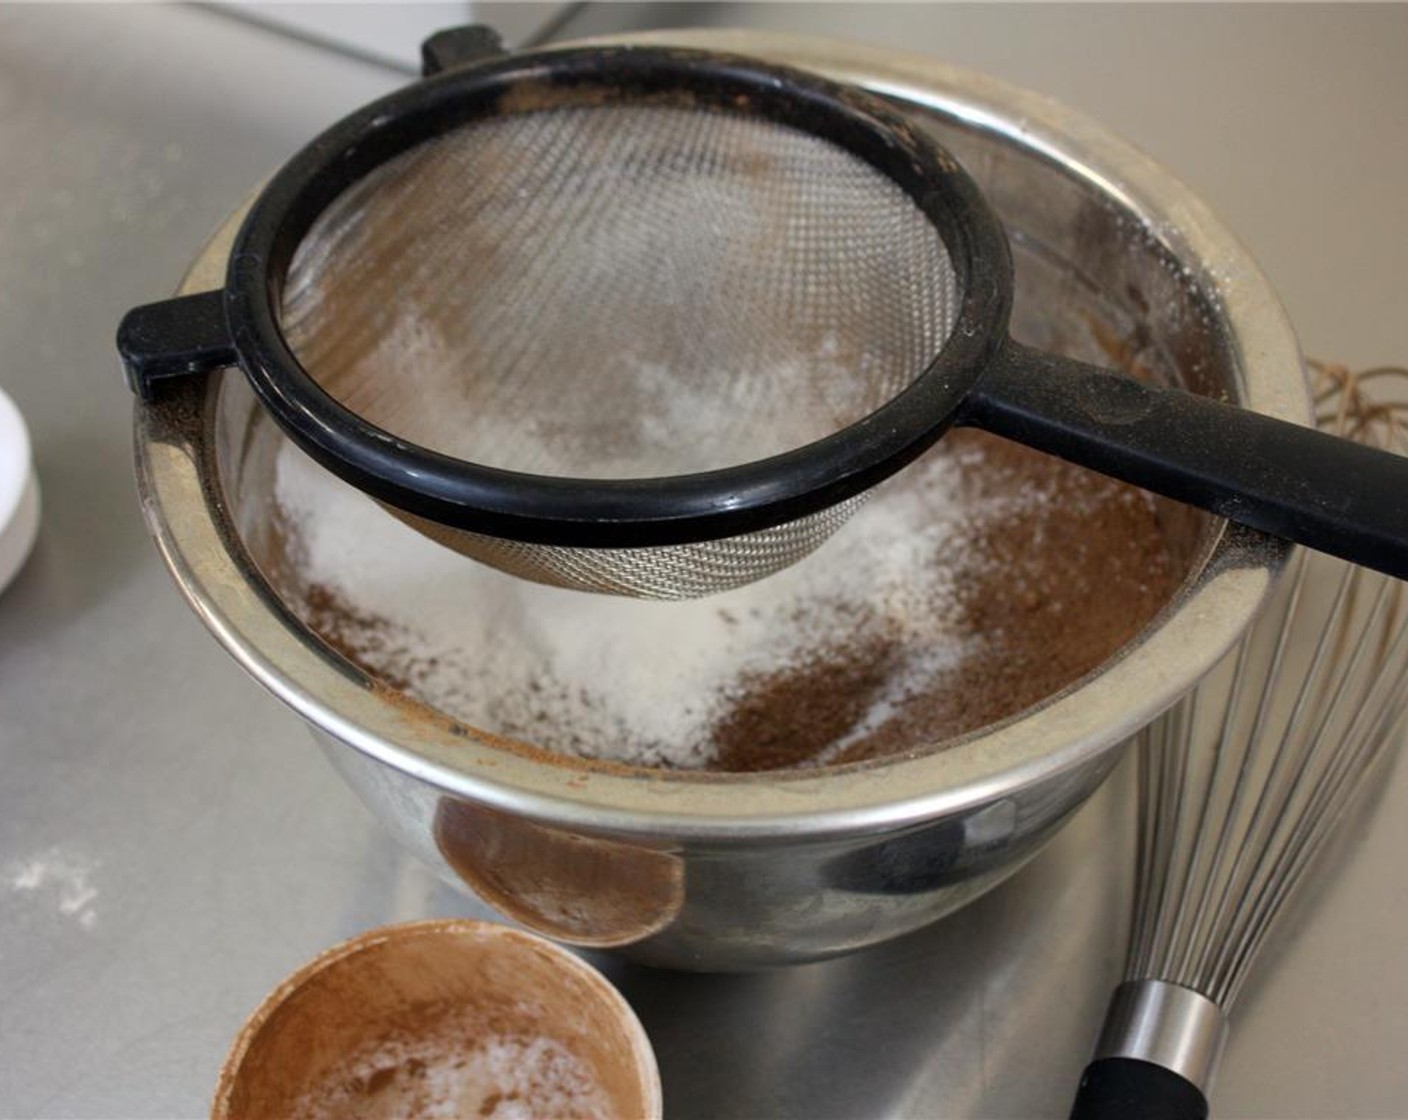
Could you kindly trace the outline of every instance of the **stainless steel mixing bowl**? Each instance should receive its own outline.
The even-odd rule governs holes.
[[[505,745],[373,683],[299,624],[274,591],[267,574],[279,563],[277,535],[270,531],[274,456],[282,438],[257,407],[243,377],[219,374],[184,385],[168,400],[136,410],[136,438],[141,502],[176,582],[214,635],[251,674],[306,719],[338,770],[397,838],[450,881],[469,886],[500,911],[530,928],[573,944],[620,948],[650,963],[701,969],[745,968],[826,957],[879,942],[928,923],[996,885],[1035,853],[1113,768],[1128,737],[1195,683],[1248,625],[1285,558],[1285,545],[1174,506],[1161,512],[1187,576],[1168,606],[1123,650],[1095,672],[1035,708],[949,744],[919,744],[905,757],[842,769],[754,775],[631,772],[573,765]],[[1039,96],[919,57],[822,41],[743,33],[674,33],[635,37],[754,53],[871,87],[906,106],[965,162],[1013,232],[1018,278],[1014,334],[1023,341],[1089,358],[1122,358],[1163,377],[1289,420],[1307,422],[1310,412],[1298,347],[1278,301],[1245,252],[1198,200],[1149,159],[1092,122]],[[185,284],[191,292],[218,286],[237,215],[201,254]]]

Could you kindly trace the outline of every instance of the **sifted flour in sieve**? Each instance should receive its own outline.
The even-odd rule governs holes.
[[[815,555],[765,580],[711,598],[673,602],[641,601],[555,589],[507,577],[432,544],[285,445],[277,463],[276,497],[288,560],[280,590],[310,626],[369,673],[466,723],[567,754],[651,766],[747,770],[857,760],[924,746],[1015,713],[1091,670],[1131,637],[1167,599],[1176,578],[1151,499],[1137,491],[977,432],[958,432],[886,485]]]

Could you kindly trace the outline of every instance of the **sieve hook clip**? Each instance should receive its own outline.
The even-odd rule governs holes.
[[[442,30],[431,35],[421,45],[422,75],[428,78],[440,73],[506,55],[507,51],[498,32],[486,25],[474,24]]]
[[[167,379],[205,372],[235,364],[238,359],[226,320],[223,289],[165,300],[133,309],[124,316],[117,333],[117,344],[131,389],[143,400],[152,400],[157,394],[159,385]]]

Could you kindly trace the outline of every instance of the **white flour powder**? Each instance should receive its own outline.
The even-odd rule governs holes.
[[[444,1028],[429,1037],[387,1039],[346,1055],[337,1067],[293,1102],[291,1120],[428,1120],[473,1117],[489,1120],[604,1120],[611,1115],[611,1105],[589,1065],[551,1037],[477,1034],[471,1021],[460,1036]]]
[[[433,706],[472,725],[554,749],[637,764],[697,767],[710,761],[712,733],[736,681],[791,665],[851,640],[855,627],[886,635],[897,656],[889,685],[846,742],[880,725],[911,689],[964,656],[973,640],[956,625],[954,593],[977,559],[969,548],[973,528],[1043,501],[1037,488],[982,503],[961,500],[960,480],[980,451],[932,454],[885,486],[817,553],[781,573],[731,592],[685,602],[648,602],[557,589],[526,582],[477,564],[424,539],[285,444],[278,459],[276,491],[309,622],[357,652],[359,660]]]

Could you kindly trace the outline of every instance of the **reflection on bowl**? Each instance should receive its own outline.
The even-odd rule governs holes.
[[[539,933],[575,945],[604,948],[626,946],[645,939],[670,924],[682,908],[684,896],[683,862],[675,855],[545,827],[484,806],[444,799],[436,815],[435,840],[447,863],[478,896],[506,916]]]

